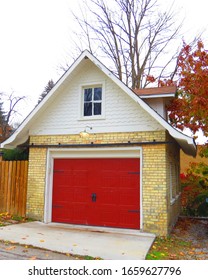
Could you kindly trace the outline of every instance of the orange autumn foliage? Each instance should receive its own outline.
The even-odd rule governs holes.
[[[185,43],[183,47],[178,58],[178,73],[179,77],[177,97],[171,103],[168,107],[169,115],[171,123],[180,129],[189,128],[194,134],[201,128],[205,136],[208,136],[208,51],[204,47],[202,41],[198,41],[197,46],[194,48],[186,44]]]

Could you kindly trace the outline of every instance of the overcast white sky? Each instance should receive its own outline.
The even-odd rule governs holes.
[[[0,92],[10,93],[14,91],[16,95],[20,96],[24,95],[28,96],[27,102],[21,106],[22,117],[25,117],[37,102],[39,96],[50,79],[57,81],[61,74],[58,66],[65,63],[70,52],[71,43],[70,40],[70,31],[72,27],[72,21],[70,18],[70,8],[75,10],[81,0],[0,0],[0,36],[1,40],[0,47]],[[175,0],[175,5],[179,7],[180,13],[179,17],[185,17],[184,27],[184,31],[186,31],[185,38],[190,38],[204,29],[208,28],[208,18],[207,14],[208,8],[208,0],[202,0],[193,1],[187,0]],[[208,33],[206,30],[203,37],[205,44]],[[166,4],[173,0],[161,0]]]

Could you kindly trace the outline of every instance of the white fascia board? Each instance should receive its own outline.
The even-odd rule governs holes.
[[[167,94],[158,94],[150,95],[152,94],[148,95],[140,95],[138,96],[142,99],[157,98],[166,98],[175,97],[175,94],[173,93],[169,93]]]

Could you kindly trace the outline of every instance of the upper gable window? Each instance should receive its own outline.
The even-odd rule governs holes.
[[[83,89],[83,117],[89,117],[98,116],[102,116],[103,112],[103,89],[101,85],[95,85],[97,86],[93,86],[85,87]]]

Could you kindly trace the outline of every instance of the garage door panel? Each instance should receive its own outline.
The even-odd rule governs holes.
[[[113,206],[109,207],[111,208],[102,207],[101,211],[102,215],[102,219],[104,227],[105,226],[112,226],[112,228],[115,224],[116,223],[119,227],[119,224],[118,215],[113,215],[113,213],[114,213],[118,210],[116,206],[115,205]]]
[[[100,204],[104,204],[107,208],[107,205],[113,205],[115,204],[117,205],[119,200],[118,191],[116,189],[106,188],[101,188],[101,189],[97,191],[97,200]]]
[[[119,199],[120,197],[119,204],[124,206],[131,205],[129,206],[134,205],[138,205],[139,208],[139,194],[135,194],[135,190],[131,188],[132,189],[126,189],[124,188],[120,190],[120,194]]]
[[[65,201],[62,201],[64,197],[68,196],[66,197],[68,197],[68,203],[70,200],[73,201],[73,190],[71,190],[71,194],[68,189],[66,193],[66,190],[63,188],[59,188],[59,191],[58,192],[54,192],[54,197],[56,197],[55,201],[56,203],[58,202],[62,203]]]
[[[125,208],[117,207],[116,205],[112,205],[110,209],[108,208],[102,207],[101,212],[102,213],[100,218],[101,218],[103,226],[118,227],[124,227],[135,228],[139,228],[139,216],[138,218],[139,213],[131,213],[129,212],[129,208]]]
[[[58,201],[55,205],[55,202],[52,207],[52,217],[54,221],[59,222],[63,221],[63,222],[69,219],[70,218],[68,206],[69,204],[64,201]]]
[[[88,174],[87,170],[75,170],[72,175],[73,179],[73,185],[76,186],[86,186],[88,181]]]
[[[89,199],[88,189],[85,187],[78,187],[80,188],[75,188],[74,191],[73,196],[74,194],[74,198],[73,201],[76,202],[83,202],[87,203]]]
[[[88,190],[86,187],[78,187],[80,188],[75,187],[71,187],[67,188],[66,186],[63,187],[61,186],[57,189],[59,190],[54,191],[53,195],[54,195],[56,201],[62,201],[64,197],[65,198],[64,201],[67,200],[67,201],[72,203],[75,202],[87,202],[89,197]]]
[[[121,210],[120,213],[120,227],[124,227],[138,229],[139,227],[139,213],[128,213],[128,215],[126,215],[126,211],[125,210]]]
[[[53,188],[53,206],[61,205],[61,208],[55,207],[52,208],[52,221],[80,224],[84,224],[102,226],[132,228],[139,228],[139,202],[140,198],[139,193],[139,159],[54,159],[54,165]],[[130,212],[135,209],[138,212]]]
[[[138,185],[138,180],[139,178],[137,176],[133,175],[128,175],[124,176],[123,173],[120,177],[119,184],[119,188],[131,189],[133,185],[134,187],[137,183]]]
[[[86,204],[77,203],[75,204],[74,204],[70,212],[71,216],[71,221],[72,219],[73,223],[80,224],[86,224],[87,222],[88,212],[88,208]]]
[[[88,208],[86,204],[78,203],[62,203],[62,206],[64,207],[53,207],[53,210],[56,210],[51,212],[53,213],[52,217],[52,220],[56,222],[69,223],[69,221],[74,221],[71,223],[78,224],[87,224]]]
[[[101,171],[102,185],[104,187],[111,188],[116,187],[115,185],[115,181],[114,179],[116,175],[116,172],[114,171],[103,170],[105,171]]]

